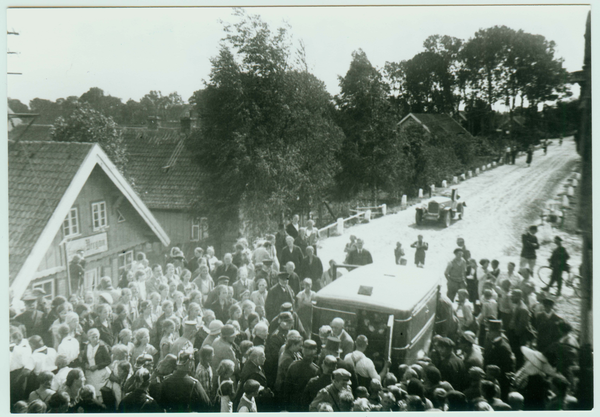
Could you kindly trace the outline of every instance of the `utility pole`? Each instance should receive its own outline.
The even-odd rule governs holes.
[[[15,30],[10,30],[12,31],[7,31],[7,35],[19,35],[19,33],[14,31]],[[7,72],[8,75],[22,75],[22,73],[16,72]],[[11,55],[18,54],[18,52],[8,51],[7,50],[7,55]]]

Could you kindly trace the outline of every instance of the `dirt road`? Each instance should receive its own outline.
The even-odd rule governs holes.
[[[344,259],[344,247],[351,233],[364,239],[366,248],[371,252],[375,263],[394,263],[394,248],[399,241],[405,250],[407,261],[412,264],[415,250],[410,247],[420,233],[429,244],[425,268],[442,277],[447,262],[452,259],[457,237],[463,237],[474,259],[488,258],[500,260],[500,268],[504,271],[508,262],[513,261],[518,265],[521,246],[521,235],[527,227],[538,219],[546,201],[555,196],[562,180],[570,174],[579,159],[573,139],[568,137],[560,147],[557,139],[548,149],[548,154],[544,156],[542,149],[535,151],[531,168],[526,166],[524,156],[517,158],[515,165],[500,166],[461,183],[457,186],[462,200],[467,203],[464,220],[455,221],[448,229],[432,223],[415,226],[415,207],[344,230],[345,235],[326,239],[320,243],[319,256],[325,265],[331,259],[342,263]],[[538,252],[538,265],[547,264],[552,245],[548,244]],[[580,254],[572,254],[570,265],[579,265]]]

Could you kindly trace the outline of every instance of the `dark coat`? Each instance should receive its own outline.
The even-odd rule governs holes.
[[[26,311],[20,314],[13,319],[26,327],[27,335],[22,335],[25,337],[30,337],[34,335],[43,335],[47,329],[44,329],[43,323],[44,313],[38,310],[33,311]]]
[[[280,271],[285,271],[285,266],[289,261],[293,262],[296,268],[300,267],[304,258],[304,255],[300,247],[294,245],[291,252],[288,246],[286,246],[282,249],[280,257]]]
[[[363,248],[360,252],[358,249],[352,251],[348,254],[347,258],[346,263],[352,265],[365,265],[373,263],[372,255],[369,251]]]
[[[287,404],[287,411],[307,411],[310,401],[307,402],[304,395],[304,391],[309,381],[318,375],[319,371],[319,367],[311,361],[299,360],[292,363],[289,368],[286,375],[284,385],[284,403]]]
[[[521,257],[528,259],[536,259],[536,251],[539,247],[538,239],[535,235],[528,233],[522,234],[522,246]]]
[[[295,294],[291,287],[287,284],[285,288],[282,288],[278,283],[269,289],[267,297],[265,301],[265,312],[267,320],[272,321],[274,317],[278,315],[280,311],[281,305],[286,302],[290,302],[294,305],[295,298]]]
[[[452,352],[447,358],[441,359],[438,366],[442,379],[449,382],[456,390],[462,391],[468,383],[468,378],[463,361]]]
[[[318,289],[315,288],[315,284],[321,279],[324,271],[322,261],[317,256],[313,256],[311,263],[308,257],[304,258],[303,262],[298,270],[298,274],[301,280],[305,278],[310,278],[313,282],[313,290],[317,291]]]
[[[294,239],[298,238],[300,225],[298,223],[298,229],[296,229],[292,223],[289,223],[286,227],[286,231],[287,235],[292,236]]]
[[[108,320],[108,326],[104,326],[99,320],[96,320],[93,326],[99,331],[100,335],[100,339],[105,342],[108,346],[113,346],[114,344],[114,336],[111,323]]]
[[[224,323],[226,323],[229,319],[229,309],[231,306],[231,304],[227,302],[222,306],[221,305],[218,298],[211,304],[207,307],[212,310],[215,314],[215,318],[222,321]]]
[[[110,348],[104,341],[100,340],[99,342],[99,346],[94,357],[95,364],[99,370],[110,365],[111,363],[111,357]],[[90,342],[85,342],[82,346],[79,359],[81,364],[90,365],[87,357],[87,349]]]
[[[164,409],[159,406],[155,399],[151,397],[145,389],[137,388],[125,396],[120,403],[118,408],[120,413],[153,413],[164,412]]]
[[[164,408],[167,412],[204,412],[211,411],[211,404],[208,396],[204,389],[198,380],[188,375],[188,373],[182,370],[176,370],[173,374],[163,381],[161,385],[161,393],[159,401],[159,405]]]
[[[221,276],[225,276],[229,277],[229,283],[231,284],[236,281],[237,277],[238,269],[234,264],[229,265],[228,268],[224,263],[216,268],[216,271],[214,276],[217,280]]]
[[[321,374],[321,375],[311,378],[307,384],[303,392],[304,399],[302,404],[310,404],[316,396],[320,390],[326,387],[332,383],[332,374]],[[308,405],[305,409],[308,410]]]

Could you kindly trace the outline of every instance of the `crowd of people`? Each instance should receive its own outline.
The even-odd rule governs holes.
[[[523,261],[519,274],[512,263],[502,272],[498,261],[474,261],[461,238],[446,271],[448,296],[440,295],[434,337],[427,353],[413,364],[378,363],[365,355],[369,341],[365,335],[349,335],[341,318],[313,326],[311,313],[316,291],[341,276],[331,260],[326,271],[317,254],[318,231],[310,220],[302,228],[296,215],[287,226],[281,224],[278,232],[250,244],[243,238],[219,261],[212,248],[196,248],[193,259],[186,260],[178,249],[165,265],[150,265],[144,253],[138,253],[132,267],[116,280],[104,276],[96,288],[87,291],[83,284],[70,297],[56,296],[50,301],[39,288],[26,293],[21,300],[12,300],[10,310],[10,399],[13,412],[174,412],[341,411],[496,410],[567,409],[575,407],[577,345],[569,325],[553,311],[554,299],[547,290],[536,294],[530,279],[530,261]],[[346,247],[346,264],[364,265],[374,261],[363,240],[354,238]],[[421,238],[414,244],[416,266],[424,266],[427,245]]]

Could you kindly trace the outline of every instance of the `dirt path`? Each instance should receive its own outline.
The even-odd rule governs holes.
[[[411,207],[404,211],[347,229],[344,235],[327,239],[320,243],[319,256],[325,265],[331,259],[341,263],[344,259],[344,247],[351,233],[364,239],[366,248],[372,253],[374,262],[393,263],[396,241],[402,243],[408,262],[413,263],[414,249],[409,248],[420,233],[429,244],[425,268],[442,277],[447,262],[452,258],[457,236],[463,237],[474,258],[478,260],[482,258],[497,259],[502,270],[506,270],[506,264],[511,261],[518,264],[521,247],[521,235],[527,227],[538,219],[546,201],[553,198],[562,180],[570,174],[579,159],[573,139],[569,137],[560,147],[557,140],[548,149],[546,157],[540,149],[534,153],[531,168],[526,166],[524,156],[517,158],[515,165],[504,165],[483,173],[458,185],[461,200],[467,203],[464,220],[456,221],[446,229],[437,224],[424,224],[417,228],[415,222],[415,208]],[[547,264],[550,245],[540,250],[538,265]],[[572,254],[571,265],[579,265],[579,254]]]

